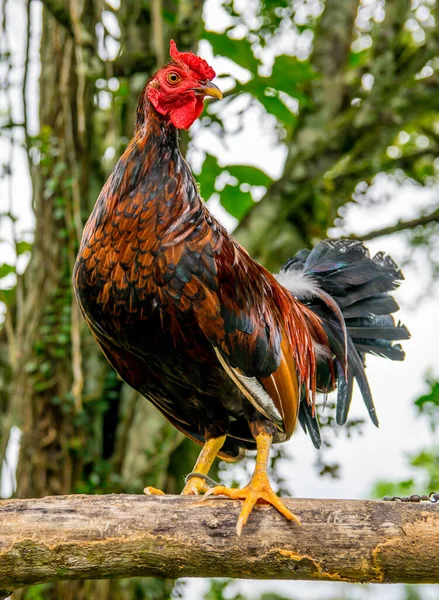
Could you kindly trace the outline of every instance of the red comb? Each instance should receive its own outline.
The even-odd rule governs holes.
[[[191,52],[179,52],[174,41],[175,40],[170,40],[170,54],[171,58],[175,63],[179,63],[187,66],[201,77],[209,80],[213,79],[216,75],[215,71],[208,64],[205,60],[197,56]]]

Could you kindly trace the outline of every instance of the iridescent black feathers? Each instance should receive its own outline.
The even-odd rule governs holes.
[[[398,287],[403,276],[393,260],[381,252],[371,258],[368,249],[359,241],[345,240],[333,241],[327,240],[319,243],[312,251],[302,250],[284,264],[278,277],[279,281],[321,318],[333,356],[333,369],[338,386],[336,420],[342,426],[346,421],[351,401],[354,378],[358,384],[372,421],[378,426],[378,421],[364,367],[364,355],[368,353],[394,360],[404,360],[404,352],[400,344],[394,344],[396,340],[406,340],[411,336],[404,325],[395,322],[392,314],[400,308],[390,293]],[[302,401],[299,417],[302,426],[310,432],[314,445],[320,445],[317,420],[312,415],[310,409]],[[331,370],[328,366],[328,361],[322,360],[319,365],[317,378],[319,391],[326,392],[332,389]],[[342,313],[346,326],[345,330],[338,316],[325,300],[327,293],[335,300]]]

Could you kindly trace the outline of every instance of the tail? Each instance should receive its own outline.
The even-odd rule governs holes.
[[[327,240],[319,243],[312,251],[302,250],[285,263],[277,277],[279,282],[319,316],[328,338],[331,356],[317,348],[318,365],[317,376],[317,389],[325,394],[337,387],[336,421],[340,426],[346,422],[352,397],[353,384],[356,379],[373,424],[379,426],[369,385],[365,372],[365,354],[369,353],[394,360],[404,360],[405,354],[401,346],[394,341],[408,339],[410,335],[406,327],[400,323],[395,323],[392,314],[400,308],[389,292],[396,289],[404,278],[401,272],[391,258],[380,251],[372,259],[367,249],[360,241],[342,240],[337,241]],[[304,430],[309,432],[315,446],[319,447],[321,442],[317,419],[313,416],[311,407],[303,400],[300,405],[299,420]]]

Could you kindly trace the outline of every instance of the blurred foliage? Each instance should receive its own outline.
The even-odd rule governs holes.
[[[426,383],[429,387],[429,392],[418,399],[415,403],[419,410],[419,412],[427,418],[433,430],[436,430],[439,426],[439,381],[435,380],[431,375],[427,375]]]
[[[249,600],[250,597],[245,595],[241,592],[236,590],[236,586],[232,580],[222,579],[213,579],[210,583],[210,587],[204,595],[203,600]],[[422,586],[412,585],[405,585],[400,600],[423,600],[422,590]],[[260,596],[251,595],[251,600],[295,600],[298,596],[288,594],[287,596],[272,592],[263,592]],[[353,585],[349,587],[356,588],[352,596],[344,587],[342,592],[336,593],[331,597],[324,595],[325,600],[354,600],[358,599],[358,592],[359,586]],[[369,590],[367,585],[363,585],[362,589],[366,590],[365,597],[372,597],[373,590]],[[314,600],[319,600],[316,596]],[[340,584],[336,587],[340,588]]]
[[[437,185],[439,116],[434,98],[439,67],[437,26],[438,8],[436,1],[386,3],[377,2],[266,2],[239,4],[225,1],[221,6],[230,18],[223,33],[205,32],[202,37],[209,41],[215,54],[229,58],[230,67],[219,73],[227,76],[226,100],[220,105],[213,104],[210,110],[211,124],[206,116],[202,124],[224,139],[243,128],[249,110],[259,111],[261,124],[267,114],[274,119],[278,143],[285,144],[288,153],[284,171],[278,182],[265,182],[266,194],[253,193],[250,175],[243,174],[234,185],[240,187],[241,195],[224,184],[220,171],[228,170],[228,164],[215,165],[210,146],[200,177],[202,192],[206,200],[217,193],[224,208],[240,221],[237,234],[253,254],[273,268],[301,245],[315,243],[337,219],[339,209],[351,201],[357,201],[361,189],[362,202],[374,203],[376,174],[385,172],[401,181],[410,181],[429,188]],[[433,276],[438,262],[436,201],[432,199],[430,207],[422,209],[429,217],[423,225],[396,223],[391,231],[408,231],[406,237],[414,246],[428,248]],[[278,53],[284,47],[292,48],[291,55]],[[235,70],[233,62],[247,71]],[[248,100],[243,109],[242,94]],[[196,134],[191,147],[197,147]],[[252,205],[248,191],[256,202]]]
[[[204,594],[204,600],[247,600],[247,597],[243,595],[239,592],[235,593],[229,589],[233,584],[233,580],[221,579],[213,579],[210,583],[210,589]],[[254,600],[293,600],[293,598],[289,596],[289,597],[282,596],[275,593],[265,592]]]

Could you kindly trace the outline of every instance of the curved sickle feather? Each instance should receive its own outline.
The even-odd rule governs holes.
[[[281,361],[277,370],[269,377],[259,378],[265,389],[273,400],[282,417],[286,439],[290,438],[295,428],[297,422],[300,402],[299,384],[298,379],[296,365],[285,337],[284,337],[281,343]]]

